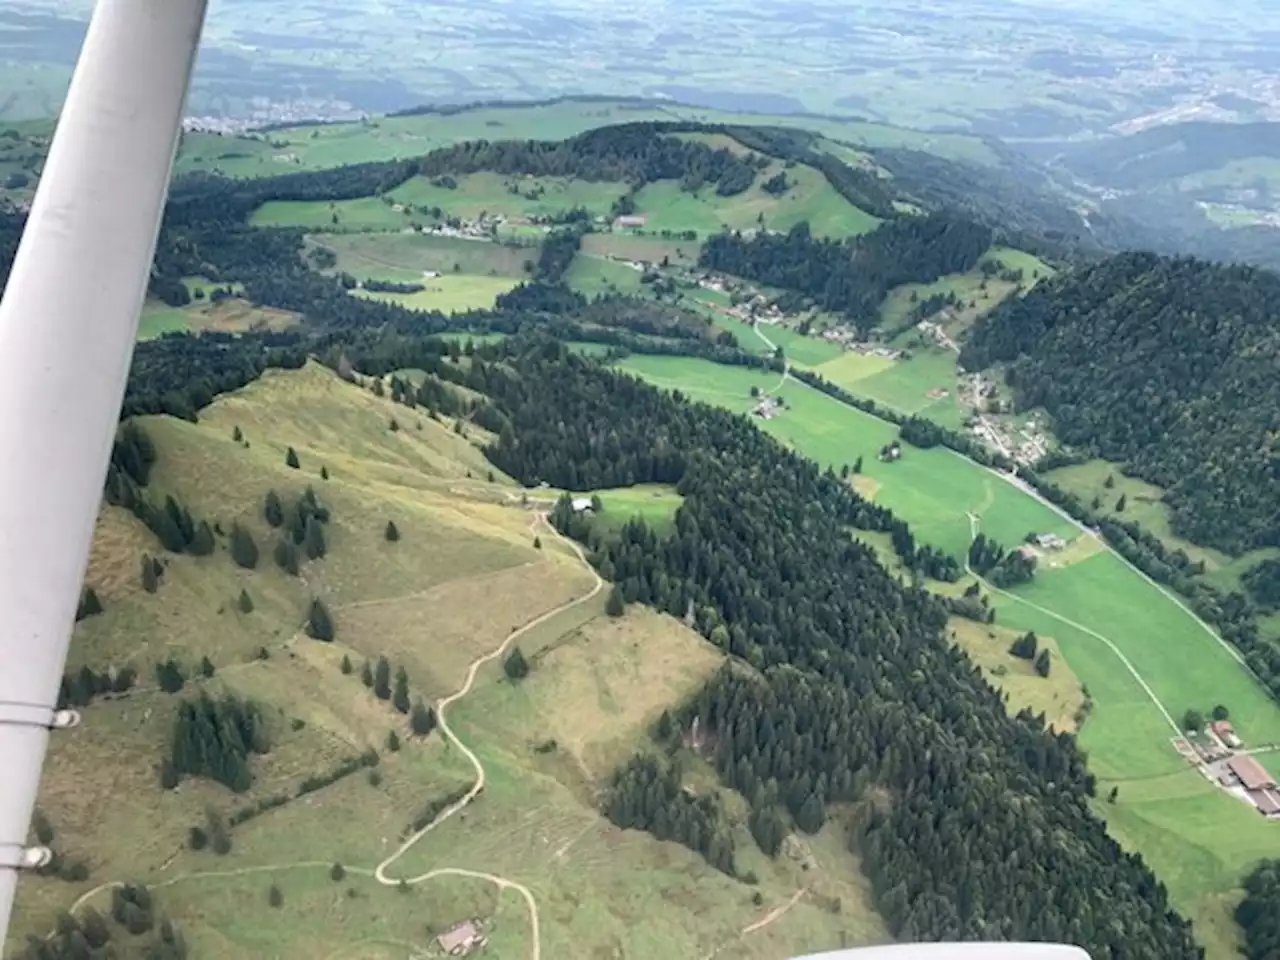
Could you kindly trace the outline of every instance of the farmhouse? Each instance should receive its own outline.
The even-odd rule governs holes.
[[[1246,791],[1265,791],[1274,790],[1277,785],[1275,779],[1257,760],[1246,754],[1237,754],[1227,761],[1227,766],[1240,780]]]
[[[753,414],[766,420],[772,419],[780,412],[781,402],[775,398],[765,395],[759,401],[753,410]]]
[[[1247,791],[1247,795],[1258,809],[1260,813],[1270,819],[1280,818],[1280,797],[1273,791]]]
[[[627,229],[642,228],[646,226],[647,222],[647,217],[640,215],[622,215],[617,218],[615,222],[615,227],[619,229]]]
[[[579,497],[573,499],[571,503],[571,507],[574,513],[581,514],[592,512],[593,508],[592,499],[585,497]]]
[[[473,920],[460,923],[438,936],[437,941],[440,947],[448,954],[452,956],[462,956],[479,947],[485,946],[486,938],[480,929],[478,920]]]
[[[1061,536],[1051,533],[1046,534],[1036,534],[1034,537],[1034,543],[1043,549],[1057,551],[1066,548],[1066,542]]]

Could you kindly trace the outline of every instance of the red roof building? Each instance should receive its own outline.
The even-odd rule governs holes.
[[[1252,757],[1244,754],[1238,754],[1227,761],[1228,768],[1239,777],[1246,790],[1253,791],[1274,789],[1277,785],[1275,778],[1256,760]]]

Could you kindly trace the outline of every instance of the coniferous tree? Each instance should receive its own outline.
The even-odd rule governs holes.
[[[374,693],[381,700],[389,700],[392,694],[391,685],[391,673],[390,664],[384,656],[378,658],[374,674]]]
[[[259,558],[258,548],[251,534],[236,522],[232,528],[230,536],[230,551],[232,558],[237,565],[245,569],[255,569]]]
[[[47,846],[54,841],[55,832],[45,813],[37,807],[32,816],[31,823],[32,832],[40,845]]]
[[[362,682],[366,687],[370,688],[374,687],[375,679],[369,662],[366,660],[362,666],[361,677]]]
[[[196,525],[190,542],[188,546],[188,552],[193,556],[208,556],[213,554],[216,544],[213,531],[207,521],[202,520]]]
[[[164,692],[170,694],[180,692],[184,687],[186,680],[185,674],[174,660],[171,658],[164,662],[157,664],[156,669],[157,686]]]
[[[285,537],[278,541],[273,551],[273,558],[279,568],[292,575],[297,576],[300,571],[300,564],[297,547],[291,539]]]
[[[292,446],[289,446],[286,455],[285,461],[287,466],[294,469],[300,469],[300,461],[298,455]]]
[[[329,473],[326,466],[322,465],[321,469],[320,474],[321,479],[327,481],[329,478]]]
[[[543,547],[540,537],[535,536],[533,543],[534,549],[541,550]]]
[[[284,901],[283,894],[279,886],[272,884],[269,889],[268,894],[268,903],[273,908],[278,908],[282,907]]]
[[[313,515],[307,518],[305,527],[304,544],[304,549],[308,558],[314,560],[321,558],[326,555],[327,549],[323,526],[317,517]]]
[[[97,950],[103,948],[108,942],[110,938],[110,932],[105,919],[98,911],[91,906],[84,906],[79,913],[80,928],[90,948]]]
[[[1036,657],[1034,664],[1036,672],[1043,678],[1048,678],[1051,668],[1051,656],[1049,650],[1043,648]]]
[[[276,491],[272,489],[267,492],[264,502],[264,518],[272,528],[279,528],[284,522],[285,517],[283,505]]]
[[[93,587],[87,585],[83,588],[75,619],[79,621],[103,612],[103,606]]]
[[[346,871],[342,864],[335,862],[331,867],[329,873],[331,880],[335,882],[340,882],[346,877]]]
[[[525,678],[530,670],[528,663],[520,649],[517,645],[510,652],[504,660],[504,671],[509,679],[518,680]]]
[[[308,616],[308,635],[314,639],[329,643],[334,639],[335,633],[333,622],[327,609],[320,599],[316,598],[312,602]]]
[[[611,590],[606,605],[606,611],[609,616],[617,618],[625,615],[626,603],[625,596],[620,586],[615,584]]]
[[[154,594],[158,588],[158,578],[150,556],[144,553],[141,560],[141,583],[144,589],[147,593]]]
[[[1010,648],[1011,655],[1026,660],[1035,660],[1038,650],[1038,638],[1034,632],[1028,632],[1014,641]]]
[[[394,521],[388,520],[384,533],[385,540],[389,542],[396,542],[400,540],[400,533]]]
[[[240,443],[243,439],[243,433],[240,427],[238,425],[233,427],[232,436],[233,441]]]
[[[207,656],[203,656],[201,661],[200,668],[201,675],[205,678],[211,678],[215,675],[216,669],[214,664]]]
[[[389,732],[386,743],[389,751],[394,753],[399,751],[401,746],[400,740],[398,735],[394,730]]]
[[[350,675],[353,671],[353,665],[348,655],[344,654],[340,666],[341,674]]]
[[[1115,506],[1115,512],[1120,513],[1125,511],[1127,504],[1127,497],[1123,493],[1117,500]]]
[[[422,700],[418,699],[414,704],[411,714],[411,730],[415,735],[424,736],[430,733],[436,726],[436,719],[434,711],[426,707]]]
[[[204,828],[197,826],[192,826],[188,832],[188,846],[194,851],[202,851],[208,844],[209,840],[208,835]]]
[[[237,606],[242,613],[251,613],[255,608],[252,598],[246,589],[242,589],[237,601]]]
[[[411,706],[407,673],[402,665],[397,670],[392,701],[396,710],[403,714],[409,714]]]

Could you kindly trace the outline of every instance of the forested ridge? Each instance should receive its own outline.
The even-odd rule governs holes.
[[[890,516],[738,417],[685,401],[566,354],[558,344],[540,343],[488,370],[488,393],[511,422],[489,454],[497,466],[528,483],[543,480],[568,488],[648,481],[675,482],[685,499],[670,536],[661,537],[637,519],[612,538],[595,535],[562,509],[555,519],[572,534],[586,538],[592,560],[630,598],[682,615],[691,609],[699,632],[765,674],[722,673],[695,701],[724,781],[749,797],[760,825],[783,812],[812,827],[829,804],[859,799],[874,784],[893,797],[854,838],[893,933],[923,939],[996,937],[1074,941],[1101,957],[1198,958],[1188,925],[1171,910],[1165,890],[1138,858],[1125,854],[1088,810],[1094,783],[1070,734],[1049,734],[1040,718],[1007,716],[1001,698],[942,633],[947,611],[925,592],[902,587],[848,531],[851,526],[882,526]]]
[[[866,330],[879,321],[879,309],[889,290],[906,283],[929,283],[949,273],[963,273],[973,268],[992,243],[992,229],[953,214],[944,212],[886,222],[867,234],[846,241],[813,238],[807,223],[798,224],[785,234],[758,233],[748,239],[737,233],[722,233],[708,240],[701,253],[700,265],[800,294],[827,310],[843,314],[851,322]]]
[[[1056,433],[1065,443],[1123,464],[1126,470],[1165,489],[1175,532],[1189,540],[1235,553],[1280,542],[1280,452],[1276,432],[1280,409],[1280,276],[1259,269],[1140,254],[1125,254],[1041,284],[1021,298],[1007,300],[976,325],[960,359],[967,369],[980,369],[997,362],[1009,363],[1008,378],[1020,408],[1045,407],[1054,418]]]

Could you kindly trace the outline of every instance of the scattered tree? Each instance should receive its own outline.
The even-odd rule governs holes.
[[[87,586],[83,588],[76,615],[77,622],[103,612],[103,606],[93,587]]]
[[[202,520],[196,525],[190,542],[187,547],[187,552],[193,556],[209,556],[213,554],[216,547],[216,543],[213,531],[208,522]]]
[[[237,565],[245,569],[255,569],[259,558],[258,548],[251,534],[237,523],[232,526],[230,537],[230,551],[232,558]]]
[[[413,733],[418,736],[424,736],[430,733],[436,725],[436,718],[434,712],[426,706],[420,698],[414,703],[411,715],[411,728]]]
[[[242,589],[237,601],[238,608],[243,613],[251,613],[255,608],[254,603],[250,595],[248,594],[247,589]]]
[[[289,445],[286,455],[285,461],[287,466],[294,469],[300,469],[300,461],[298,455],[293,447]]]
[[[277,493],[272,489],[267,492],[264,503],[264,518],[271,527],[277,528],[283,525],[285,518],[284,507]]]
[[[1229,720],[1229,711],[1226,706],[1219,704],[1214,707],[1211,712],[1212,719],[1216,722],[1221,722]]]
[[[1036,657],[1034,662],[1035,670],[1043,679],[1049,676],[1051,668],[1051,656],[1048,649],[1042,649]]]
[[[50,845],[54,840],[55,832],[46,814],[41,809],[36,808],[32,816],[31,825],[33,833],[38,843],[44,846]]]
[[[1116,502],[1115,506],[1115,510],[1117,513],[1121,513],[1125,511],[1127,504],[1127,498],[1123,493]]]
[[[364,685],[369,688],[372,688],[375,682],[370,663],[366,660],[362,666],[361,679]]]
[[[314,515],[310,515],[306,521],[304,543],[304,549],[308,558],[312,560],[322,558],[328,552],[322,522]]]
[[[269,905],[273,908],[278,908],[282,907],[284,901],[283,894],[278,885],[272,884],[269,889],[268,896]]]
[[[400,533],[394,521],[388,520],[385,528],[384,535],[386,541],[391,542],[396,542],[400,540]]]
[[[322,465],[321,469],[320,474],[321,479],[327,481],[330,476],[326,466]]]
[[[1034,632],[1028,632],[1014,641],[1009,650],[1011,655],[1029,661],[1035,659],[1038,651],[1038,638]]]
[[[1114,804],[1117,802],[1119,793],[1119,786],[1113,786],[1108,795],[1108,803]]]
[[[533,543],[534,549],[541,550],[543,546],[541,540],[539,536],[535,536]]]
[[[205,679],[212,678],[215,674],[216,670],[215,666],[208,656],[203,656],[201,660],[200,669],[201,674]]]
[[[171,658],[164,662],[156,665],[156,677],[157,685],[163,692],[173,694],[181,691],[185,685],[186,679],[185,674],[174,660]]]
[[[386,743],[389,751],[394,753],[399,751],[401,746],[398,734],[394,730],[389,732]]]
[[[308,635],[314,639],[325,642],[332,642],[335,634],[333,622],[325,605],[319,598],[314,598],[311,604],[308,616]]]
[[[530,669],[527,661],[519,647],[515,646],[504,660],[504,671],[511,680],[519,680],[525,678],[528,674]]]
[[[617,618],[623,616],[625,612],[626,604],[624,595],[619,585],[615,584],[611,591],[606,604],[606,611],[609,616]]]
[[[407,673],[402,665],[397,669],[393,696],[392,701],[396,710],[403,714],[409,714],[411,706]]]
[[[240,427],[238,425],[233,427],[232,436],[233,441],[239,443],[245,438]]]
[[[341,674],[350,675],[353,671],[353,665],[348,655],[344,654],[340,666]]]
[[[1205,720],[1204,716],[1200,711],[1193,709],[1189,709],[1185,711],[1183,719],[1183,730],[1190,732],[1197,732],[1203,729],[1205,725]]]
[[[149,554],[143,554],[141,561],[141,583],[144,590],[148,593],[153,594],[157,591],[159,582],[157,574],[151,558]]]
[[[285,537],[277,542],[273,552],[273,557],[278,567],[291,575],[297,576],[300,571],[300,563],[297,548],[291,539]]]
[[[335,882],[340,882],[346,877],[346,871],[342,864],[335,862],[331,867],[329,873],[331,880]]]
[[[390,665],[385,656],[380,656],[377,662],[375,670],[374,691],[376,696],[383,701],[391,698],[391,672]]]

